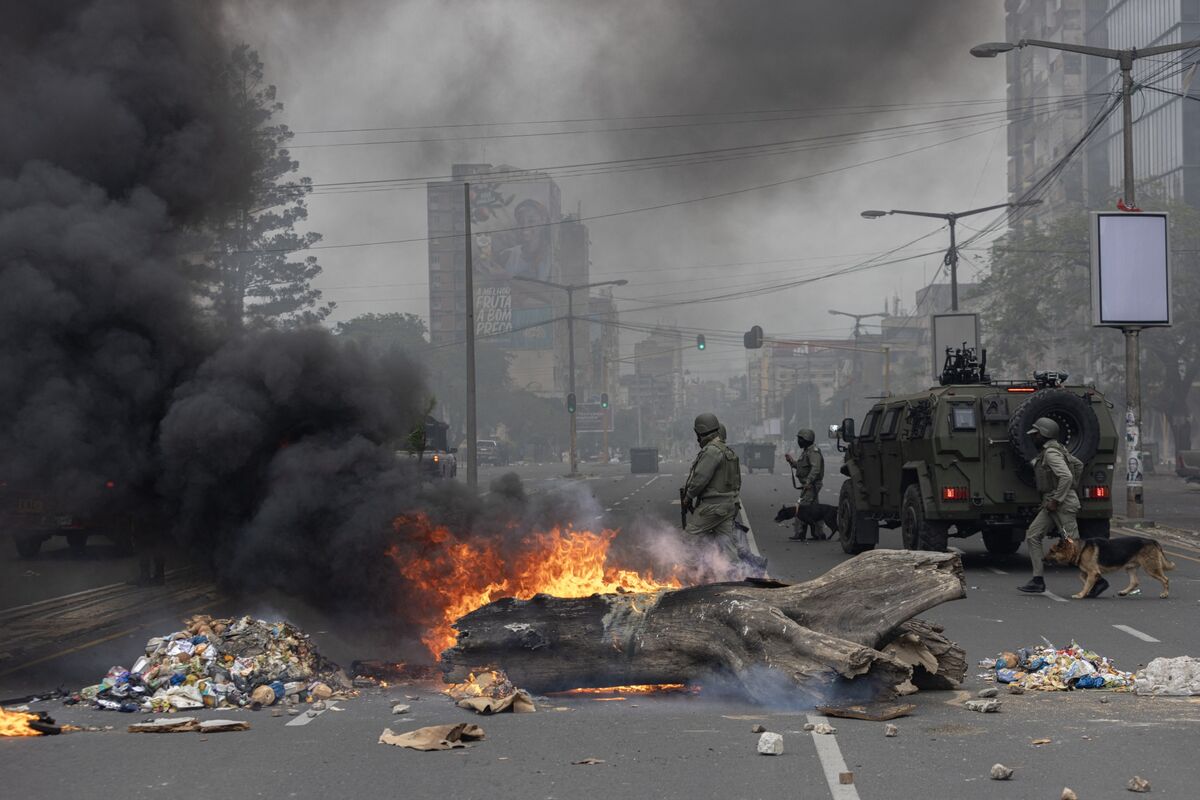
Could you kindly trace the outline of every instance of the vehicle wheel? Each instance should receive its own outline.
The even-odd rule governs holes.
[[[1030,464],[1037,456],[1039,452],[1026,432],[1037,418],[1046,417],[1055,421],[1060,426],[1060,440],[1069,452],[1086,465],[1095,456],[1099,446],[1101,434],[1100,425],[1095,412],[1087,400],[1072,392],[1064,389],[1044,389],[1035,392],[1019,405],[1011,417],[1008,430],[1010,444],[1018,457],[1018,476],[1031,487],[1035,482]]]
[[[837,523],[839,541],[844,552],[851,555],[856,555],[874,549],[875,544],[862,544],[854,541],[854,533],[857,527],[858,520],[852,480],[845,480],[840,490]]]
[[[926,518],[919,484],[910,484],[905,491],[902,502],[902,538],[906,549],[945,552],[949,527],[946,523],[929,521]]]
[[[33,558],[39,551],[43,540],[41,536],[36,534],[14,534],[14,542],[18,555],[23,558]]]
[[[991,555],[1011,555],[1019,549],[1022,540],[1013,536],[1012,528],[992,528],[984,531],[982,535],[986,549]]]
[[[88,534],[83,532],[73,532],[67,534],[66,538],[69,546],[72,552],[77,555],[85,553]]]
[[[1110,538],[1110,519],[1079,519],[1078,524],[1081,538],[1088,539],[1096,538],[1099,539],[1106,539]]]

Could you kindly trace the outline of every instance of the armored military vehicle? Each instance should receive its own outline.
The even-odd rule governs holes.
[[[1112,509],[1112,487],[1118,439],[1106,399],[1093,386],[1068,385],[1066,373],[1038,372],[1028,381],[993,381],[986,373],[986,351],[979,360],[965,347],[948,351],[940,385],[914,395],[882,398],[868,411],[860,428],[848,417],[832,433],[844,455],[838,517],[839,536],[844,552],[855,554],[875,548],[881,527],[900,528],[905,548],[945,551],[949,537],[968,537],[980,532],[990,554],[1015,553],[1041,503],[1030,464],[1038,452],[1026,432],[1036,418],[1047,417],[1059,423],[1064,446],[1085,464],[1078,491],[1082,505],[1078,517],[1081,536],[1108,538]]]

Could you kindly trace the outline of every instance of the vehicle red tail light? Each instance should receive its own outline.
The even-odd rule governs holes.
[[[1085,499],[1106,499],[1111,496],[1109,487],[1105,486],[1088,486],[1090,487],[1085,487],[1084,492]]]
[[[1036,391],[1036,387],[1010,387],[1006,390],[1011,393],[1032,393]]]
[[[942,499],[948,501],[964,501],[969,499],[969,492],[968,487],[943,487],[942,492]]]
[[[107,480],[105,483],[105,488],[107,489],[111,489],[115,488],[115,481],[111,480]]]

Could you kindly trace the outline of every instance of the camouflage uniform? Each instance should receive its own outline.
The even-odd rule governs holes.
[[[1074,488],[1076,477],[1072,472],[1066,448],[1058,440],[1050,439],[1043,444],[1041,451],[1033,463],[1037,489],[1043,494],[1043,505],[1027,530],[1026,541],[1034,578],[1043,576],[1044,537],[1057,528],[1068,538],[1079,539],[1079,534],[1076,516],[1080,508],[1080,502]],[[1050,500],[1058,501],[1058,510],[1051,511],[1044,503]]]
[[[693,535],[710,537],[731,563],[737,563],[739,559],[737,539],[734,532],[733,521],[737,513],[740,485],[740,464],[736,455],[719,436],[717,430],[700,439],[701,448],[690,469],[686,485],[686,496],[693,509],[687,520],[686,532]]]
[[[804,447],[799,457],[791,462],[801,493],[796,506],[818,505],[824,474],[824,463],[823,456],[814,442]],[[797,516],[794,526],[794,538],[804,539],[810,525]],[[811,527],[814,540],[824,538],[820,522],[812,522]]]

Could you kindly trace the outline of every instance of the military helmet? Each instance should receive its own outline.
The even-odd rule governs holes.
[[[1044,417],[1040,417],[1034,422],[1030,430],[1026,431],[1027,435],[1038,433],[1047,439],[1058,439],[1060,431],[1058,423],[1051,419]]]
[[[702,437],[719,431],[720,425],[718,418],[713,413],[702,413],[695,418],[694,425],[694,431],[698,437]]]
[[[798,445],[803,446],[808,446],[802,443],[807,441],[808,445],[814,444],[816,436],[813,430],[805,428],[798,431],[796,435]]]
[[[721,423],[718,428],[718,437],[723,441],[727,442],[727,430],[725,424]]]

